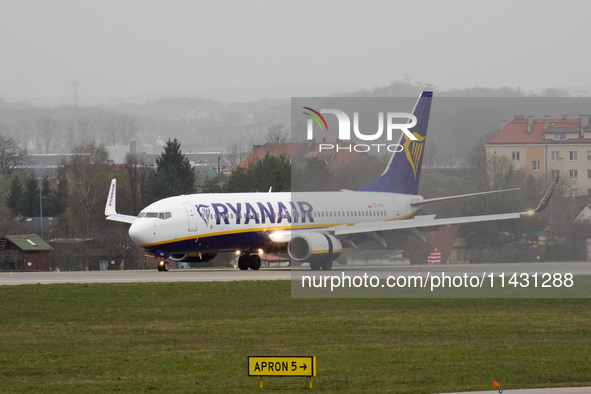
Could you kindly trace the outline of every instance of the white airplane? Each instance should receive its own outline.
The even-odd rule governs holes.
[[[425,241],[421,229],[427,230],[441,226],[498,220],[515,219],[544,210],[557,183],[557,177],[536,209],[523,212],[436,219],[434,215],[415,216],[423,205],[447,200],[507,191],[503,190],[427,199],[417,194],[432,97],[432,92],[422,92],[413,112],[418,122],[411,130],[417,140],[412,140],[403,133],[399,142],[405,150],[393,154],[383,174],[375,180],[356,191],[201,194],[183,195],[163,199],[147,206],[137,217],[116,213],[116,179],[112,180],[105,211],[106,219],[131,224],[129,231],[130,238],[145,250],[147,254],[161,259],[158,266],[158,271],[169,271],[169,259],[176,262],[205,262],[214,258],[218,252],[235,252],[240,255],[238,265],[241,270],[258,270],[261,264],[260,253],[287,252],[294,263],[308,262],[312,270],[329,270],[341,253],[344,246],[355,247],[372,241],[387,249],[389,240],[400,234],[411,234]]]

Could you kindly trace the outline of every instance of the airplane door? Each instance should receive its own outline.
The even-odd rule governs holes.
[[[188,231],[197,231],[197,214],[194,205],[190,203],[183,203],[183,205],[187,213],[188,217]]]

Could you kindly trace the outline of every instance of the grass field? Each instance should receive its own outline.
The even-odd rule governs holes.
[[[501,383],[504,389],[591,385],[591,299],[291,299],[289,281],[267,282],[47,285],[7,286],[0,288],[0,393],[170,392],[189,393],[259,392],[257,378],[247,376],[247,355],[317,355],[318,373],[314,390],[324,392],[369,392],[424,393],[473,390],[492,390],[492,378]],[[265,391],[305,390],[305,378],[265,378]]]

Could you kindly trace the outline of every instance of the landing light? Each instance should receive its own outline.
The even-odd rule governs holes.
[[[530,209],[531,210],[529,210],[525,213],[529,216],[530,216],[534,215],[535,211]]]
[[[235,255],[239,256],[241,253],[241,251],[240,250],[236,250],[235,253]]]
[[[164,262],[166,261],[162,260],[160,261],[159,262],[159,266],[162,266],[166,263]]]
[[[261,255],[265,252],[261,249],[258,249],[258,254]]]

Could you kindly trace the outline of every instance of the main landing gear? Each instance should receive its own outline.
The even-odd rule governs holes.
[[[253,270],[258,270],[261,265],[261,260],[259,254],[242,253],[238,260],[238,268],[241,270],[248,270],[249,268]]]
[[[160,260],[158,264],[158,271],[163,272],[161,271],[168,272],[170,268],[170,265],[168,261],[164,260]]]

